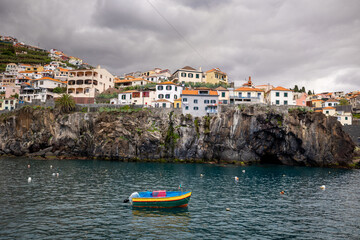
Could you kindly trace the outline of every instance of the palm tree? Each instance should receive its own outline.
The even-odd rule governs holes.
[[[75,102],[73,98],[68,94],[62,94],[62,96],[60,98],[56,99],[56,107],[60,108],[61,111],[65,113],[67,113],[73,111],[75,108]]]

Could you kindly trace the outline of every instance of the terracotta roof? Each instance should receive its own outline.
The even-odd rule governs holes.
[[[323,102],[325,101],[321,100],[315,99],[317,100],[312,100],[312,102],[316,102],[319,101]]]
[[[291,91],[293,90],[287,89],[279,86],[270,90],[281,91]]]
[[[138,90],[128,90],[128,91],[122,92],[122,93],[133,93],[133,92],[140,92]],[[120,93],[121,94],[121,93]]]
[[[315,112],[322,112],[322,110],[315,110]]]
[[[48,77],[44,77],[39,79],[34,79],[33,81],[45,80],[56,81],[54,82],[66,83],[64,84],[68,83],[66,81],[62,81],[57,79],[55,79]]]
[[[152,102],[167,102],[172,103],[169,101],[164,99],[160,99]]]
[[[181,101],[182,98],[177,98],[179,99],[175,99],[174,101]]]
[[[196,87],[195,90],[212,90],[210,88],[204,87]]]
[[[141,81],[152,82],[142,78],[133,78],[135,79],[127,80],[116,80],[115,83],[121,83],[130,82]]]
[[[328,109],[335,109],[337,108],[330,107],[326,107],[324,108],[323,109],[323,110]]]
[[[205,72],[207,73],[214,72],[215,71],[225,75],[227,75],[227,74],[223,72],[218,68],[214,68]]]
[[[239,88],[233,91],[245,91],[250,92],[248,91],[259,92],[265,92],[261,89],[255,88],[246,87],[243,87]]]
[[[34,73],[34,71],[21,71],[18,73]]]
[[[221,86],[218,87],[213,90],[222,91],[229,91],[229,90]]]
[[[199,90],[183,90],[182,93],[182,95],[199,95]],[[218,95],[217,91],[210,90],[208,95],[211,95],[218,96]],[[206,95],[208,94],[203,94]]]
[[[340,102],[335,99],[329,99],[325,102]]]
[[[190,70],[197,70],[189,66],[186,66],[181,69]]]
[[[178,85],[176,84],[175,83],[170,81],[165,81],[167,82],[163,82],[156,84],[159,85]]]
[[[70,71],[68,69],[60,68],[57,69],[60,71]]]

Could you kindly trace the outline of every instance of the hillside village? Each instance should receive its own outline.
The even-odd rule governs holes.
[[[360,91],[345,93],[341,91],[335,92],[314,93],[310,91],[306,92],[304,86],[301,90],[296,85],[292,90],[287,86],[274,86],[270,84],[258,84],[249,77],[238,86],[229,80],[227,73],[218,68],[211,69],[204,71],[200,68],[185,66],[172,72],[168,69],[156,68],[144,71],[136,71],[119,76],[115,76],[107,70],[98,66],[94,68],[79,58],[67,55],[59,50],[53,49],[49,51],[19,42],[13,37],[1,36],[0,61],[4,68],[0,75],[0,111],[10,111],[23,106],[25,104],[37,104],[52,103],[63,94],[68,94],[74,98],[76,104],[92,104],[127,105],[150,108],[170,108],[181,109],[182,113],[199,117],[218,113],[219,106],[224,105],[257,104],[280,106],[306,107],[329,116],[335,116],[342,125],[358,125],[360,116]],[[26,58],[31,55],[32,59]]]

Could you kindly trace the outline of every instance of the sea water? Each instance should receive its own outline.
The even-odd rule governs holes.
[[[21,158],[2,158],[0,162],[0,239],[232,239],[360,239],[360,170],[279,166],[271,165],[247,166],[196,164],[145,163],[128,163],[112,161],[72,160],[33,160]],[[188,208],[178,209],[132,209],[129,204],[122,201],[133,192],[159,190],[178,191],[180,184],[183,191],[192,190],[192,196]],[[325,184],[325,190],[319,187]]]

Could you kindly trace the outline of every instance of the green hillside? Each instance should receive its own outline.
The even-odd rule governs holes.
[[[0,72],[4,72],[8,63],[15,63],[36,64],[46,64],[51,62],[51,60],[48,56],[48,53],[44,52],[37,51],[26,49],[28,48],[20,47],[13,47],[11,43],[1,42],[0,43]],[[17,54],[16,56],[16,52],[27,52],[27,54]]]

